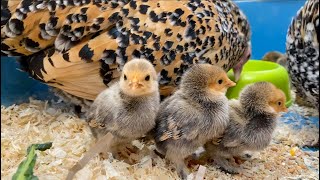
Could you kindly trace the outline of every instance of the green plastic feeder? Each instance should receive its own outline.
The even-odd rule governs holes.
[[[237,99],[239,94],[244,87],[249,84],[262,81],[266,81],[272,83],[277,87],[283,91],[285,93],[287,102],[286,101],[286,106],[289,107],[292,103],[292,101],[290,91],[290,82],[288,73],[286,69],[282,66],[276,63],[271,62],[267,61],[255,60],[249,60],[244,66],[239,80],[236,86],[229,88],[226,94],[229,99]],[[234,80],[233,70],[230,70],[228,73],[229,79]]]

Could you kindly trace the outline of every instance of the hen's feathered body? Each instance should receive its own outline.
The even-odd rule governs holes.
[[[318,108],[319,106],[319,40],[320,36],[319,17],[319,0],[308,0],[302,8],[298,11],[297,15],[293,20],[289,28],[287,35],[286,47],[287,61],[287,65],[290,76],[292,81],[292,85],[296,88],[296,92],[299,97],[306,100],[315,107]]]
[[[215,64],[227,70],[245,63],[250,53],[250,28],[247,19],[235,4],[228,0],[190,0],[186,1],[114,0],[21,0],[1,1],[1,11],[6,12],[1,15],[1,47],[2,53],[13,56],[23,56],[22,62],[32,77],[59,89],[81,98],[92,100],[103,90],[119,78],[123,65],[131,58],[145,58],[152,62],[160,76],[159,82],[162,95],[168,95],[179,83],[182,75],[193,63],[206,63]]]

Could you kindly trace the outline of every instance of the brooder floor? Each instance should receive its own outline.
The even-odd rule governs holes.
[[[95,142],[87,125],[83,119],[79,119],[68,107],[56,102],[47,102],[30,99],[29,103],[5,107],[1,106],[1,179],[9,180],[15,172],[20,162],[25,158],[27,147],[34,143],[38,143],[53,142],[53,146],[49,149],[43,152],[37,152],[38,156],[34,172],[37,177],[41,180],[56,180],[65,179],[69,169],[79,160],[90,147]],[[305,145],[312,145],[316,143],[318,139],[319,127],[319,118],[315,120],[318,124],[307,118],[302,118],[306,115],[313,115],[314,111],[300,107],[294,104],[289,110],[291,111],[279,121],[278,127],[274,134],[273,142],[268,148],[261,152],[254,155],[252,159],[244,162],[240,164],[241,174],[235,175],[226,174],[208,163],[201,166],[206,167],[205,175],[205,179],[307,179],[319,179],[319,150],[312,151],[308,151],[301,147]],[[132,166],[122,161],[111,159],[103,160],[98,156],[91,160],[82,170],[78,172],[75,179],[94,180],[115,179],[113,180],[132,179],[178,179],[173,166],[169,163],[153,154],[154,145],[151,143],[145,144],[138,141],[134,141],[133,145],[140,149],[137,154],[131,154],[130,158],[134,163]],[[192,165],[190,169],[196,176],[199,165]]]

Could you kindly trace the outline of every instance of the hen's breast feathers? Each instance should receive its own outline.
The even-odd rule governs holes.
[[[152,62],[161,76],[160,85],[178,84],[181,76],[190,64],[201,62],[217,64],[227,70],[234,66],[247,47],[247,43],[250,39],[250,32],[249,25],[245,17],[231,1],[218,1],[214,2],[197,0],[191,1],[138,1],[132,0],[112,1],[103,1],[99,0],[89,1],[71,0],[67,1],[57,0],[29,1],[24,0],[18,5],[14,4],[8,8],[13,15],[2,28],[2,40],[1,48],[2,52],[13,55],[32,55],[28,59],[29,69],[32,76],[50,84],[79,95],[78,91],[84,93],[82,87],[92,90],[91,85],[97,86],[98,90],[89,93],[94,94],[107,86],[113,80],[119,78],[119,68],[121,69],[125,62],[134,57],[141,58],[146,58]],[[83,85],[88,82],[88,78],[92,81],[90,85]],[[12,4],[12,0],[8,4]]]
[[[307,0],[304,5],[297,13],[297,14],[293,19],[288,30],[286,44],[286,52],[288,59],[288,71],[291,78],[292,84],[297,90],[297,95],[302,97],[311,104],[318,108],[319,100],[319,41],[320,37],[319,16],[319,1],[315,0]]]

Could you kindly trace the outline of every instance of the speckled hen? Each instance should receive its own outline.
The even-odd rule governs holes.
[[[226,71],[234,67],[237,78],[240,74],[243,66],[251,55],[250,39],[251,35],[249,24],[245,16],[233,2],[228,0],[189,0],[183,1],[173,0],[169,1],[127,0],[40,0],[36,1],[26,0],[19,1],[10,0],[1,2],[1,48],[2,54],[14,56],[22,56],[20,61],[26,71],[34,78],[77,97],[92,100],[103,90],[113,82],[118,80],[124,64],[132,58],[144,58],[152,62],[160,76],[159,80],[161,95],[169,95],[179,83],[184,72],[195,63],[208,63],[217,65]]]
[[[296,88],[297,97],[298,96],[305,100],[318,109],[319,105],[319,36],[320,29],[319,24],[319,0],[308,0],[302,8],[298,12],[296,16],[293,20],[290,26],[287,35],[286,48],[287,62],[287,67],[292,81],[292,85]]]

